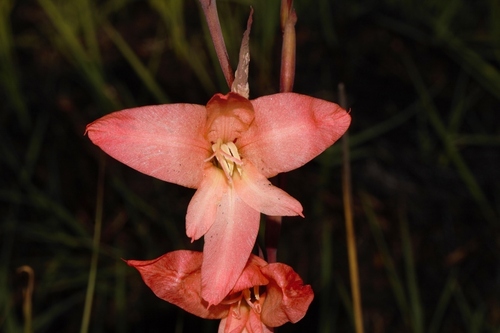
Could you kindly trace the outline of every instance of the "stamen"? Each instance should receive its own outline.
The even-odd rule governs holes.
[[[239,301],[238,300],[238,305],[236,307],[232,307],[233,309],[232,313],[233,317],[239,320],[241,319],[241,314],[240,310],[241,302],[241,297]]]
[[[242,169],[241,167],[243,164],[236,145],[232,142],[222,143],[222,139],[219,138],[216,143],[212,144],[212,149],[214,153],[207,159],[204,161],[208,161],[215,157],[219,165],[223,170],[229,182],[232,183],[232,175],[233,177],[235,167],[241,177],[242,173]]]
[[[255,286],[252,288],[254,288],[253,292],[256,300],[258,301],[260,296],[259,291],[259,286]]]
[[[240,293],[237,293],[230,295],[225,298],[221,303],[221,304],[228,305],[233,304],[237,302],[241,302],[242,296],[242,294]]]
[[[260,313],[261,311],[261,307],[259,299],[259,286],[254,286],[253,289],[246,289],[242,291],[243,296],[246,302],[256,313]]]

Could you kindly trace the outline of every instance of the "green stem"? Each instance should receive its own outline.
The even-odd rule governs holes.
[[[101,154],[99,171],[97,192],[96,205],[96,213],[94,231],[92,256],[85,300],[84,310],[80,332],[83,333],[88,333],[90,319],[97,274],[97,268],[99,253],[99,248],[101,235],[102,223],[103,207],[104,185],[105,156]]]

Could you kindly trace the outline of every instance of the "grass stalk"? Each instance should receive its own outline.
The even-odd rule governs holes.
[[[89,326],[92,306],[96,282],[97,270],[102,224],[103,209],[104,187],[105,163],[105,157],[102,152],[100,159],[100,162],[98,180],[96,202],[96,210],[92,253],[91,262],[87,286],[83,315],[80,333],[87,333],[89,330]]]
[[[343,161],[342,176],[342,183],[345,221],[349,268],[350,274],[352,301],[353,299],[354,324],[356,333],[363,333],[363,317],[361,303],[361,296],[357,257],[356,240],[354,224],[352,201],[351,168],[350,170],[349,139],[348,132],[346,132],[342,138]],[[344,84],[339,85],[340,104],[343,108],[347,108],[346,94]]]
[[[23,290],[23,306],[24,328],[24,333],[33,333],[32,316],[32,297],[34,286],[34,273],[33,269],[29,266],[25,266],[18,267],[17,272],[20,273],[26,273],[28,277],[27,286]]]

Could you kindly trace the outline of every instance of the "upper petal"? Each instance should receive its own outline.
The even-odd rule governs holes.
[[[249,161],[245,158],[241,178],[238,173],[234,175],[234,187],[239,196],[250,206],[256,210],[270,216],[293,216],[298,215],[303,216],[302,213],[303,208],[299,202],[284,191],[272,185],[270,181],[259,172]]]
[[[156,259],[146,261],[130,260],[126,261],[128,265],[136,268],[140,273],[144,281],[158,297],[183,309],[197,316],[208,319],[218,319],[227,316],[228,310],[228,306],[220,305],[208,307],[207,302],[202,299],[200,295],[201,291],[201,275],[202,253],[198,252],[183,250],[170,252]]]
[[[204,161],[211,153],[209,142],[203,137],[206,119],[206,110],[204,106],[189,104],[171,104],[167,105],[148,106],[124,110],[109,114],[93,122],[87,126],[86,132],[93,143],[99,146],[107,153],[116,159],[139,171],[162,180],[193,188],[197,187],[202,179]]]
[[[247,262],[256,239],[259,227],[260,213],[249,206],[237,196],[233,188],[229,187],[227,192],[222,198],[217,210],[217,216],[215,221],[204,237],[204,254],[202,268],[202,297],[210,304],[219,304],[228,294],[232,290],[241,274]]]
[[[289,321],[294,323],[303,318],[314,296],[311,286],[305,285],[299,275],[289,266],[279,263],[272,263],[262,268],[261,271],[270,281],[266,288],[266,297],[262,308],[261,319],[264,324],[270,327],[275,327],[280,326]]]
[[[308,96],[294,93],[281,93],[258,98],[251,101],[254,107],[255,117],[254,122],[247,132],[240,138],[238,146],[241,156],[250,160],[267,179],[281,172],[290,171],[303,165],[318,155],[342,136],[349,126],[351,119],[350,115],[337,104]]]
[[[236,93],[231,92],[225,95],[219,93],[214,95],[209,101],[206,106],[207,114],[206,128],[207,138],[210,142],[214,143],[221,138],[223,142],[236,141],[241,135],[247,131],[254,119],[254,112],[252,104],[247,98],[243,97]]]

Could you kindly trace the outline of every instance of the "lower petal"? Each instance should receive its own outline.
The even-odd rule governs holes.
[[[240,276],[247,262],[254,245],[258,231],[260,218],[260,213],[249,206],[239,198],[233,188],[229,188],[227,192],[222,198],[220,204],[217,208],[217,214],[216,219],[212,226],[205,235],[204,254],[202,268],[202,297],[210,304],[217,304],[221,302],[233,288],[236,282]]]
[[[227,317],[222,319],[219,326],[218,333],[238,333],[243,332],[248,321],[250,312],[246,306],[233,305],[230,309]]]
[[[244,159],[243,171],[241,177],[237,174],[234,175],[234,186],[239,196],[250,206],[256,210],[270,216],[294,216],[298,215],[303,216],[302,212],[303,208],[299,202],[281,189],[272,185],[270,181],[266,178],[257,170],[253,164]]]
[[[206,233],[212,225],[216,218],[217,212],[217,208],[220,204],[221,199],[225,192],[227,192],[227,181],[222,171],[210,164],[205,168],[202,182],[190,202],[187,210],[186,221],[186,234],[193,241],[198,239]]]
[[[248,332],[259,333],[271,333],[274,331],[268,327],[266,325],[265,326],[261,320],[260,315],[254,312],[255,311],[250,311],[249,317],[246,326]]]

